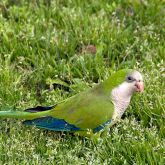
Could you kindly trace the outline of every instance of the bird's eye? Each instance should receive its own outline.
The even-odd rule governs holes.
[[[132,77],[129,76],[127,79],[130,81],[132,80]]]
[[[135,80],[130,76],[128,76],[127,79],[128,82],[131,82]]]

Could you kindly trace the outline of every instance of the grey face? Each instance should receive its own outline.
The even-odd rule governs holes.
[[[139,92],[143,92],[144,88],[143,79],[141,73],[137,71],[134,71],[132,72],[126,76],[126,80],[125,80],[129,85],[130,83],[130,89],[131,87],[134,91]]]
[[[126,76],[126,82],[130,83],[133,82],[143,82],[143,79],[141,73],[140,73],[137,71],[133,71],[133,72]]]

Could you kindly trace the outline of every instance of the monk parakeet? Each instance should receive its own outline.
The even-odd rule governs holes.
[[[24,112],[18,111],[0,111],[0,117],[7,118],[16,118],[25,119],[24,124],[29,125],[34,125],[39,128],[49,129],[48,130],[72,132],[72,133],[84,136],[98,134],[106,128],[114,124],[122,115],[128,106],[130,102],[131,97],[134,92],[142,92],[144,88],[142,75],[138,71],[130,69],[124,69],[118,71],[110,76],[107,80],[89,89],[71,97],[53,106],[47,107],[42,107],[40,106],[33,108],[26,109]]]

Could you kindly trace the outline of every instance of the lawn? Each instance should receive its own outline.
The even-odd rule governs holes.
[[[165,98],[165,0],[116,0],[112,1],[94,0],[21,0],[2,0],[0,3],[0,110],[21,110],[39,105],[53,105],[60,101],[84,90],[104,80],[113,72],[123,68],[135,68],[143,73],[145,84],[145,90],[143,94],[137,94],[132,98],[131,103],[121,121],[111,128],[109,136],[98,139],[98,143],[86,138],[78,137],[68,134],[61,134],[32,127],[24,126],[20,120],[0,119],[0,164],[6,165],[41,164],[70,164],[74,165],[85,164],[95,165],[100,164],[110,164],[119,165],[123,164],[150,165],[161,165],[165,164],[165,108],[164,104]]]

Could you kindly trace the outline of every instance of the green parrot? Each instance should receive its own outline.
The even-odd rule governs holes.
[[[73,96],[53,106],[47,107],[42,107],[40,106],[33,108],[26,109],[24,112],[18,111],[0,111],[0,117],[5,118],[17,118],[26,120],[23,123],[27,125],[34,125],[39,128],[42,128],[55,131],[59,131],[70,132],[78,135],[85,136],[91,136],[97,134],[100,136],[100,133],[103,132],[121,118],[122,115],[128,106],[130,102],[131,97],[134,92],[143,92],[144,88],[142,75],[138,71],[130,69],[124,69],[118,71],[110,76],[107,80],[87,90]]]

